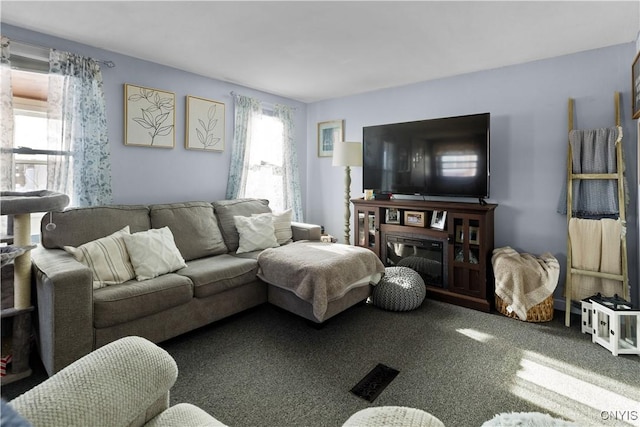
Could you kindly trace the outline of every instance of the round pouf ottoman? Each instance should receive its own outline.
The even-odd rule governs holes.
[[[418,273],[410,268],[406,267],[386,267],[384,276],[374,288],[372,295],[372,303],[376,306],[383,309],[393,311],[405,311],[412,310],[420,306],[424,300],[426,295],[426,287],[424,281]]]
[[[370,407],[359,411],[352,415],[343,425],[343,427],[383,427],[392,426],[415,427],[444,427],[444,424],[436,417],[422,410],[413,408],[396,406],[383,406],[381,407]]]

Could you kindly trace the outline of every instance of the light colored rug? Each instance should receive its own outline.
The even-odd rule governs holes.
[[[511,413],[502,413],[497,415],[492,419],[484,423],[481,427],[578,427],[578,425],[564,420],[551,417],[550,415],[536,412],[522,412],[518,413],[515,412]]]

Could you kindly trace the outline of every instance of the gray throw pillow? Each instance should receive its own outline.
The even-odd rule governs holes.
[[[172,232],[176,245],[183,257],[187,261],[228,252],[214,214],[212,203],[198,201],[192,202],[154,205],[150,206],[150,215],[152,228],[161,228],[167,226]]]
[[[239,235],[234,222],[234,216],[249,216],[256,214],[271,212],[268,200],[264,199],[246,198],[239,199],[216,201],[213,204],[220,229],[226,245],[230,252],[236,252],[239,246]]]

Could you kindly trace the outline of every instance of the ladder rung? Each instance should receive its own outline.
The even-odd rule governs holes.
[[[621,274],[615,274],[595,271],[578,269],[576,268],[571,268],[571,273],[573,274],[586,275],[584,276],[596,277],[614,280],[620,281],[624,281],[624,276]]]
[[[617,173],[603,174],[599,174],[594,173],[590,174],[572,174],[571,177],[573,179],[615,179],[617,180],[619,178]]]

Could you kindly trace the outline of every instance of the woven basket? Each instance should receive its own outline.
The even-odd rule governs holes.
[[[553,294],[550,294],[545,300],[531,308],[527,312],[526,322],[546,322],[553,319],[554,305]],[[503,301],[498,295],[495,295],[496,310],[508,317],[521,320],[513,310],[510,314],[507,309],[508,304]]]

